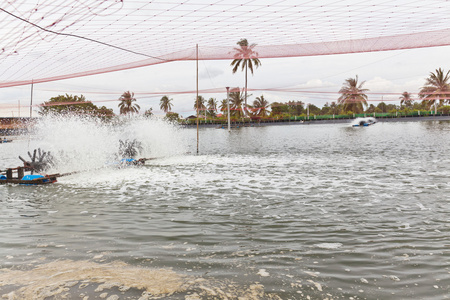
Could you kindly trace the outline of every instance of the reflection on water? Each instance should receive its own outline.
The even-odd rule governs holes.
[[[449,237],[450,233],[449,211],[450,189],[449,174],[450,122],[380,123],[364,128],[353,128],[344,124],[278,126],[243,128],[230,132],[217,129],[202,129],[200,133],[200,155],[195,155],[195,131],[191,129],[176,129],[166,124],[144,120],[123,124],[112,129],[74,120],[72,129],[90,127],[82,135],[74,134],[85,143],[81,150],[66,140],[70,135],[66,127],[62,133],[49,122],[45,123],[46,132],[52,128],[52,136],[38,131],[29,144],[61,149],[79,161],[69,161],[68,166],[86,168],[93,159],[97,164],[110,158],[122,129],[131,138],[139,138],[145,145],[145,157],[159,157],[140,168],[113,169],[103,167],[60,178],[57,184],[39,187],[0,185],[1,214],[0,251],[0,294],[7,298],[59,297],[95,299],[103,296],[136,299],[308,299],[405,299],[447,299],[450,281]],[[16,164],[19,151],[28,150],[28,139],[1,146],[1,169]]]

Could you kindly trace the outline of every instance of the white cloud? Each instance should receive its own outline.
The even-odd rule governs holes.
[[[329,90],[330,88],[334,89],[338,89],[338,88],[337,84],[330,82],[325,82],[320,79],[312,79],[310,80],[309,80],[305,83],[301,83],[294,86],[294,88],[309,89],[313,90],[317,89],[322,90]]]
[[[391,81],[381,77],[376,77],[370,80],[367,80],[363,86],[363,87],[369,89],[371,93],[372,92],[376,92],[380,93],[388,91],[393,92],[397,92],[398,86],[397,86]]]
[[[224,74],[224,70],[215,67],[211,67],[207,68],[205,67],[202,72],[199,72],[199,79],[210,79],[215,78],[219,76]]]

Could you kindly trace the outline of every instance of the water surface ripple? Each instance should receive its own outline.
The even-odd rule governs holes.
[[[229,133],[225,130],[209,128],[200,130],[200,154],[163,155],[140,168],[114,169],[109,168],[85,172],[61,178],[55,185],[38,187],[7,185],[0,186],[0,264],[4,270],[29,270],[52,261],[95,262],[101,264],[117,261],[145,269],[152,268],[169,269],[180,275],[210,281],[208,288],[197,283],[164,295],[169,299],[211,299],[215,297],[235,299],[360,299],[449,299],[450,281],[450,155],[450,122],[412,122],[408,123],[379,123],[367,128],[352,128],[345,124],[277,126],[242,128]],[[0,145],[1,160],[9,163],[20,146]],[[182,132],[190,142],[188,152],[195,153],[195,130],[185,128]],[[0,295],[10,291],[3,279]],[[80,292],[67,288],[68,293],[77,296]],[[117,294],[124,298],[128,292],[123,291]],[[99,294],[91,290],[91,299]],[[16,142],[26,148],[26,141]],[[143,296],[135,290],[136,299]]]

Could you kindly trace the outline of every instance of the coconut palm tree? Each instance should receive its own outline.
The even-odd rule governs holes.
[[[222,114],[227,115],[228,111],[228,107],[227,102],[228,99],[223,99],[221,102],[220,106],[219,107],[219,108],[222,113]]]
[[[230,115],[235,117],[239,119],[244,117],[244,114],[242,105],[244,102],[244,96],[241,91],[237,91],[235,92],[231,92],[229,93],[230,105]]]
[[[139,112],[140,108],[141,107],[137,104],[132,102],[136,102],[136,100],[134,97],[134,93],[129,91],[127,91],[123,93],[119,99],[119,101],[121,101],[118,106],[120,109],[120,114],[137,113]]]
[[[207,102],[207,107],[209,116],[214,117],[216,117],[217,105],[218,104],[215,98],[210,98]]]
[[[261,97],[256,97],[256,98],[253,103],[253,105],[256,116],[262,117],[266,117],[268,114],[269,102],[265,99],[263,95],[259,96]]]
[[[426,84],[422,87],[419,93],[419,97],[422,99],[422,103],[428,102],[428,109],[434,104],[437,109],[437,104],[442,105],[446,102],[450,102],[450,69],[444,76],[444,71],[440,68],[435,70],[435,73],[431,72],[429,76],[426,80]]]
[[[370,90],[361,88],[365,82],[365,81],[358,84],[358,77],[356,74],[356,78],[350,78],[346,79],[342,87],[339,92],[341,95],[338,99],[338,104],[342,104],[345,111],[351,111],[355,113],[361,113],[365,110],[363,106],[367,106],[367,96],[365,93]]]
[[[194,104],[194,109],[199,112],[199,114],[203,111],[204,111],[205,117],[206,119],[206,115],[205,110],[206,112],[205,100],[203,96],[199,95],[197,99]],[[197,108],[198,105],[198,110]]]
[[[172,100],[174,99],[170,99],[166,96],[163,96],[160,101],[160,109],[164,111],[167,115],[167,112],[170,112],[172,107],[173,107]]]
[[[405,91],[399,99],[401,100],[400,103],[401,107],[403,104],[407,107],[411,107],[412,105],[412,101],[411,94]]]
[[[243,72],[245,69],[245,90],[244,88],[245,94],[245,109],[247,106],[247,78],[248,68],[253,75],[254,66],[256,69],[262,64],[258,58],[258,53],[254,49],[256,46],[256,44],[249,44],[247,39],[242,39],[236,44],[241,47],[233,49],[237,52],[234,55],[234,60],[229,64],[233,67],[232,71],[234,75],[241,66]]]

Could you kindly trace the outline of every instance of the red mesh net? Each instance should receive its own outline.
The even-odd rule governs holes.
[[[382,1],[270,0],[186,0],[182,1],[104,0],[12,0],[3,2],[0,8],[0,87],[6,87],[57,80],[121,70],[180,60],[197,60],[195,48],[199,45],[198,60],[232,59],[235,53],[236,41],[243,36],[256,45],[254,50],[259,58],[306,56],[377,51],[450,45],[449,1],[421,0]]]

